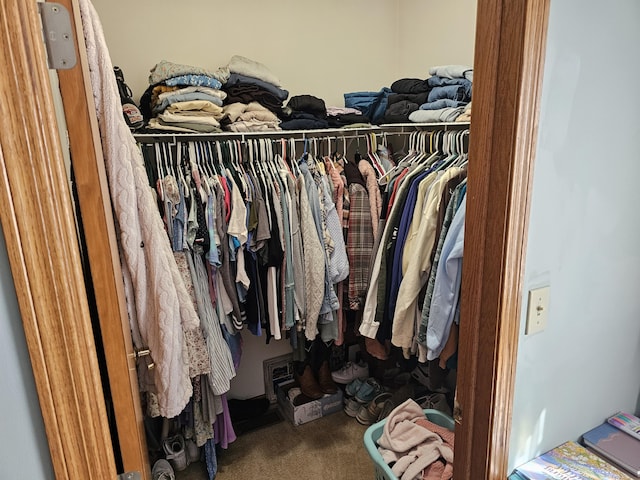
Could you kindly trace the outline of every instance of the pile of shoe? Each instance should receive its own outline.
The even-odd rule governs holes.
[[[181,471],[187,468],[188,465],[200,459],[200,449],[192,439],[185,440],[181,433],[173,436],[165,438],[162,443],[162,445],[166,460],[164,459],[159,460],[155,463],[152,471],[152,475],[153,480],[173,480],[174,471]],[[153,473],[157,471],[157,477]]]
[[[365,365],[349,364],[338,373],[338,380],[354,377],[345,387],[344,411],[349,416],[353,417],[360,423],[364,425],[370,425],[386,418],[393,409],[410,398],[415,400],[422,409],[436,409],[451,417],[452,413],[446,394],[449,390],[445,387],[436,387],[429,377],[426,370],[418,366],[410,373],[400,371],[400,368],[385,371],[380,382],[373,377],[363,378],[358,376],[367,370]]]
[[[356,378],[345,387],[345,402],[344,411],[348,416],[355,417],[358,422],[364,425],[369,425],[378,421],[384,402],[391,397],[391,393],[386,392],[383,386],[374,377],[370,377],[365,379],[360,378]]]

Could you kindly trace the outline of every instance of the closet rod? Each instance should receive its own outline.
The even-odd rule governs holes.
[[[137,141],[141,143],[153,143],[174,140],[186,141],[191,140],[200,141],[219,140],[238,139],[242,140],[254,138],[270,138],[278,140],[282,138],[290,138],[303,140],[309,138],[326,138],[326,136],[331,134],[341,138],[350,135],[354,138],[361,136],[367,133],[381,133],[382,129],[377,126],[356,128],[338,128],[307,130],[281,130],[246,132],[229,132],[202,134],[204,133],[173,133],[133,134]]]
[[[359,138],[369,133],[382,134],[396,134],[435,129],[439,130],[462,129],[469,127],[469,122],[440,122],[438,123],[420,123],[386,124],[378,126],[351,128],[336,128],[309,130],[283,130],[250,132],[194,133],[142,133],[134,134],[134,138],[140,143],[146,144],[166,142],[173,143],[180,141],[209,141],[239,139],[243,142],[247,139],[256,138],[270,138],[276,140],[284,138],[302,140],[309,138],[325,139],[328,137],[332,139],[348,139]]]
[[[225,136],[224,134],[216,135],[196,134],[192,136],[189,134],[186,136],[182,134],[135,134],[134,136],[139,144],[167,143],[174,144],[178,142],[201,141],[223,141],[236,139],[243,142],[253,139],[262,139],[266,138],[278,143],[281,139],[289,140],[293,140],[297,142],[301,142],[307,139],[328,140],[336,140],[359,139],[363,138],[363,134],[359,135],[320,136],[304,136],[306,137],[285,135],[263,137],[265,136],[254,136],[242,138],[238,136]],[[382,136],[382,133],[376,133],[375,136]],[[400,132],[397,134],[409,134]]]
[[[470,122],[434,122],[432,123],[405,123],[385,124],[381,124],[380,127],[384,133],[402,133],[435,129],[444,131],[453,130],[468,129],[470,125]]]

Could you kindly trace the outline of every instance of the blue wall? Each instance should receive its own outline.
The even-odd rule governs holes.
[[[551,4],[539,134],[535,167],[525,272],[524,297],[517,367],[510,456],[510,469],[567,440],[578,440],[581,434],[618,410],[637,411],[640,391],[640,92],[637,82],[640,77],[640,3],[636,0],[618,0],[610,2],[584,2],[580,0],[552,0]],[[524,336],[526,293],[528,289],[550,284],[550,303],[547,329],[539,334]]]
[[[0,226],[0,366],[0,463],[0,478],[34,480],[55,479],[36,390],[17,301],[15,289],[9,265],[4,234]]]

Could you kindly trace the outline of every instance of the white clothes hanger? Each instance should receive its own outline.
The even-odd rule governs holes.
[[[158,178],[157,186],[159,191],[158,193],[160,200],[164,202],[165,199],[163,183],[162,181],[165,175],[164,174],[162,166],[161,156],[160,143],[157,143],[153,146],[155,147],[156,165],[156,171]]]

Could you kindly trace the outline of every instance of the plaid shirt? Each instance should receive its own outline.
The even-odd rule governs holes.
[[[348,289],[349,309],[354,310],[360,310],[364,304],[368,288],[371,259],[374,239],[370,205],[367,191],[361,184],[353,183],[349,186],[349,226],[347,236],[347,250],[350,268]]]

